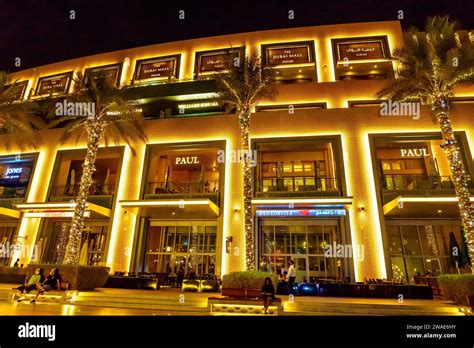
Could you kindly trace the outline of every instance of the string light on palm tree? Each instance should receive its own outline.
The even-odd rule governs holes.
[[[49,126],[53,127],[59,124],[65,124],[63,135],[60,139],[62,143],[75,134],[78,140],[86,134],[87,146],[86,153],[82,168],[82,172],[68,240],[63,263],[77,265],[79,261],[81,247],[82,233],[84,228],[88,197],[93,175],[96,170],[95,165],[100,145],[104,142],[106,146],[111,142],[117,145],[124,141],[130,148],[133,156],[136,154],[132,144],[137,141],[146,142],[146,138],[144,122],[140,109],[122,97],[122,92],[110,83],[104,75],[91,78],[79,74],[75,79],[75,92],[66,98],[68,103],[77,103],[81,105],[93,105],[89,110],[95,110],[85,118],[84,115],[64,115],[50,122]]]
[[[222,104],[226,106],[227,111],[235,110],[238,116],[241,141],[241,148],[244,154],[242,161],[243,171],[244,229],[245,237],[246,259],[246,270],[255,270],[255,249],[253,215],[252,207],[253,177],[253,166],[255,159],[251,154],[251,150],[249,134],[252,111],[259,102],[264,99],[272,99],[276,94],[275,81],[276,71],[269,66],[262,66],[261,60],[256,51],[252,51],[250,54],[239,60],[228,60],[226,72],[215,75],[220,99]],[[228,57],[232,56],[229,51]]]
[[[474,84],[474,44],[466,31],[457,31],[458,25],[446,16],[442,17],[437,17],[428,18],[425,28],[425,32],[420,32],[413,28],[408,30],[405,34],[405,46],[394,51],[393,58],[399,68],[396,74],[397,78],[378,93],[378,98],[401,102],[415,100],[419,100],[423,103],[430,106],[434,121],[439,125],[443,140],[442,147],[448,160],[456,195],[458,199],[458,206],[470,257],[474,257],[474,214],[471,201],[467,175],[462,154],[451,124],[450,113],[450,102],[454,95],[455,87],[465,84]]]

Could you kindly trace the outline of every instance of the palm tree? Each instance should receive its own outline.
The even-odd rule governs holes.
[[[65,125],[63,134],[60,140],[63,143],[75,134],[77,142],[83,135],[87,136],[87,147],[75,208],[63,263],[67,264],[76,265],[79,261],[82,233],[84,225],[84,216],[87,204],[88,195],[92,180],[92,176],[95,170],[95,163],[99,147],[102,142],[107,146],[112,142],[117,145],[123,140],[129,145],[134,157],[136,153],[131,143],[138,141],[146,141],[144,122],[141,112],[131,103],[124,99],[120,90],[110,84],[105,76],[94,79],[79,75],[74,80],[75,92],[66,98],[68,105],[82,105],[84,110],[88,111],[87,115],[77,113],[73,115],[62,115],[54,121],[50,123],[50,127]]]
[[[18,147],[22,152],[30,148],[36,149],[40,142],[40,137],[36,131],[44,127],[45,123],[43,119],[38,114],[36,104],[32,102],[22,102],[18,100],[18,95],[20,86],[14,81],[8,81],[8,75],[4,72],[0,72],[0,132],[3,136],[3,144],[8,150],[13,146]]]
[[[246,266],[247,270],[254,270],[255,266],[255,254],[254,239],[252,206],[251,202],[252,196],[252,160],[255,160],[250,152],[249,132],[251,113],[253,108],[264,98],[272,99],[276,95],[275,80],[275,70],[268,66],[263,67],[259,55],[253,50],[249,55],[244,58],[242,63],[229,62],[227,72],[215,75],[220,99],[223,104],[226,105],[227,111],[234,109],[238,115],[241,139],[241,147],[244,153],[243,166],[243,185],[244,207],[245,238],[246,248]]]
[[[414,28],[410,29],[404,34],[405,46],[394,51],[393,58],[399,64],[398,78],[393,80],[384,88],[378,92],[378,99],[387,99],[397,102],[418,100],[422,103],[431,107],[433,120],[439,124],[443,140],[442,146],[449,162],[454,184],[463,227],[469,251],[470,258],[474,260],[474,215],[471,202],[467,176],[464,166],[460,149],[452,128],[449,113],[450,102],[454,95],[455,87],[464,84],[474,84],[474,44],[470,39],[467,32],[457,31],[457,23],[452,21],[447,16],[441,17],[437,16],[428,19],[425,26],[425,32],[419,32]]]

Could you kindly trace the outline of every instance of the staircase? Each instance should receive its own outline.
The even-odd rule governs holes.
[[[123,291],[119,289],[98,289],[94,291],[81,291],[74,297],[70,303],[75,305],[105,307],[138,309],[155,310],[161,312],[184,312],[188,313],[192,312],[205,315],[208,311],[207,300],[208,299],[193,293],[188,293],[157,291],[133,291],[129,290]]]
[[[286,300],[284,303],[284,315],[335,316],[406,316],[461,316],[466,314],[460,310],[467,310],[467,308],[440,301],[422,300],[405,301],[405,303],[399,304],[396,300],[392,300],[392,304],[387,302],[391,300],[380,300],[387,303],[378,303],[375,301],[366,302],[353,299],[345,299],[345,301],[335,300],[328,298],[324,301],[301,301],[297,296],[292,304]]]

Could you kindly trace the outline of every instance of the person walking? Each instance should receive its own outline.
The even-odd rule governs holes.
[[[294,261],[290,260],[288,262],[289,266],[288,271],[288,284],[290,292],[290,294],[294,294],[294,290],[293,288],[296,278],[296,270],[294,266]]]
[[[272,303],[275,297],[275,290],[274,286],[270,277],[266,277],[262,289],[262,297],[264,309],[264,313],[268,315],[268,308]]]

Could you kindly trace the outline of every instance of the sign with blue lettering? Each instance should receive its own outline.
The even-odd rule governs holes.
[[[301,210],[295,209],[284,209],[280,210],[256,210],[256,217],[339,217],[347,215],[345,209],[299,209]]]

